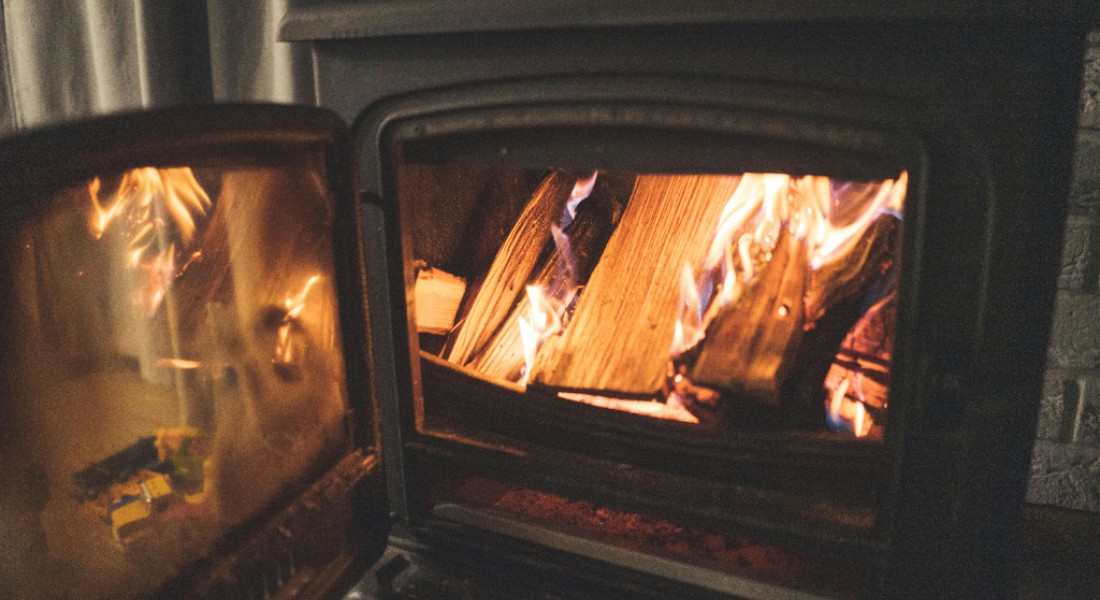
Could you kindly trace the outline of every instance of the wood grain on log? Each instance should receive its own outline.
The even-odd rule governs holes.
[[[872,408],[882,410],[886,408],[888,400],[895,320],[896,316],[896,293],[892,293],[868,309],[848,334],[837,353],[826,377],[825,384],[829,389],[839,389],[844,378],[851,378],[848,395]]]
[[[592,197],[579,204],[574,220],[564,231],[570,242],[577,271],[575,285],[584,285],[599,259],[617,221],[620,209],[614,199],[603,197]],[[497,334],[481,353],[469,364],[472,368],[492,377],[514,381],[518,378],[524,364],[524,355],[518,320],[528,314],[530,305],[529,299],[524,295]],[[563,255],[556,248],[531,284],[546,287],[552,296],[558,297],[557,290],[549,288],[563,283],[553,281],[556,275],[562,268]]]
[[[561,390],[595,392],[622,397],[650,397],[662,387],[680,299],[678,283],[683,264],[698,265],[709,244],[721,212],[738,185],[739,177],[700,175],[640,175],[619,226],[613,234],[578,303],[573,319],[562,336],[551,338],[541,350],[532,373],[532,382]]]
[[[805,247],[794,235],[784,232],[780,236],[771,259],[736,302],[721,309],[708,326],[699,357],[692,372],[692,382],[731,393],[724,398],[746,398],[772,405],[779,405],[781,386],[797,350],[803,327],[804,308],[802,300],[805,293],[809,271],[809,261]]]
[[[483,348],[507,317],[533,272],[550,236],[550,225],[556,223],[573,187],[573,179],[555,171],[547,177],[532,196],[491,265],[458,331],[447,358],[451,362],[465,364]]]

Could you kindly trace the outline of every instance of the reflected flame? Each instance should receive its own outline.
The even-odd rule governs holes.
[[[321,278],[319,275],[313,275],[307,281],[299,292],[292,296],[288,295],[283,302],[285,311],[276,332],[276,344],[272,361],[277,366],[290,366],[298,359],[292,334],[295,323],[300,317],[306,305],[306,299],[310,291]]]
[[[148,317],[153,314],[165,296],[172,282],[195,257],[195,254],[177,270],[176,251],[185,251],[194,240],[199,218],[204,217],[211,206],[211,201],[188,167],[157,169],[147,167],[130,170],[124,174],[106,203],[101,202],[102,181],[97,177],[88,182],[88,190],[92,206],[90,230],[95,239],[101,239],[116,223],[127,240],[125,259],[126,266],[139,274],[139,284],[133,299]]]
[[[164,358],[157,361],[158,366],[187,370],[199,369],[202,363],[198,361],[185,359],[171,358]]]
[[[320,275],[314,275],[308,279],[306,283],[300,292],[294,296],[286,298],[284,302],[288,317],[291,318],[297,318],[305,306],[305,299],[311,289],[320,279]]]
[[[93,208],[93,220],[91,226],[93,235],[96,239],[100,239],[108,226],[123,206],[116,195],[115,201],[106,209],[99,203],[99,194],[101,187],[101,182],[99,178],[95,176],[89,183],[89,192]]]

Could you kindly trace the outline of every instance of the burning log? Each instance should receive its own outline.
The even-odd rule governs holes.
[[[812,273],[806,297],[806,320],[808,324],[783,393],[783,401],[788,420],[803,426],[820,426],[820,398],[822,383],[833,368],[834,355],[845,339],[864,316],[869,306],[890,294],[889,287],[894,279],[895,261],[901,225],[893,216],[883,216],[870,226],[848,256]],[[884,368],[888,378],[889,362],[887,358]],[[888,390],[883,389],[883,401]]]
[[[732,393],[728,398],[748,398],[771,405],[778,405],[781,387],[796,352],[803,329],[804,312],[803,301],[809,272],[808,255],[803,244],[792,234],[782,231],[771,259],[738,301],[721,309],[709,325],[691,376],[693,382]]]
[[[668,283],[677,281],[684,264],[698,264],[706,252],[717,220],[740,181],[739,177],[696,175],[645,175],[638,178],[619,227],[612,236],[579,301],[572,321],[562,337],[553,338],[541,349],[530,380],[553,389],[598,393],[623,397],[651,398],[664,384],[669,342],[672,338],[680,299],[677,287]]]
[[[573,188],[573,179],[555,171],[547,177],[532,196],[491,265],[458,331],[447,358],[451,362],[465,364],[482,350],[508,315],[535,268],[550,235],[550,225],[556,223]]]
[[[847,255],[823,266],[811,274],[805,300],[806,321],[811,324],[824,315],[831,306],[845,299],[858,296],[865,292],[870,284],[883,272],[883,268],[896,253],[896,245],[900,223],[892,215],[879,218],[872,224]]]
[[[532,285],[548,288],[562,285],[562,281],[554,281],[556,275],[564,268],[563,262],[571,259],[576,270],[574,284],[581,285],[589,278],[619,218],[621,208],[614,199],[604,196],[595,196],[585,201],[578,206],[574,220],[566,227],[565,231],[573,257],[564,257],[560,249],[556,249],[533,280]],[[470,364],[472,368],[488,376],[513,381],[517,380],[524,365],[524,353],[519,322],[530,311],[530,299],[525,295],[520,301],[498,333],[487,346]],[[557,290],[550,289],[550,295],[557,296]]]
[[[896,319],[896,291],[891,291],[888,295],[871,306],[846,336],[830,367],[825,380],[825,388],[830,392],[826,404],[829,423],[836,430],[850,430],[858,436],[866,435],[873,420],[865,417],[880,414],[887,407],[890,379],[890,366],[892,357],[894,324]],[[845,418],[844,404],[858,403],[863,406],[849,408],[849,412],[854,412],[867,425],[862,425],[854,419]]]

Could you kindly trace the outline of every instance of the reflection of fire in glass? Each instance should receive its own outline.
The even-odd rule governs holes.
[[[294,333],[297,326],[297,321],[306,305],[306,298],[311,288],[320,280],[320,276],[314,275],[308,279],[303,288],[293,297],[287,297],[284,302],[284,310],[277,326],[276,343],[272,361],[278,373],[287,378],[301,376],[300,372],[302,359],[301,355],[302,349]]]
[[[155,169],[146,167],[128,171],[122,177],[105,207],[101,201],[102,183],[100,178],[94,178],[88,185],[92,207],[90,229],[96,239],[100,239],[112,228],[126,239],[126,264],[136,272],[141,281],[134,293],[133,303],[149,317],[155,312],[172,282],[190,263],[201,255],[201,251],[189,252],[198,227],[198,220],[204,218],[212,203],[189,168]]]
[[[0,442],[31,449],[51,494],[29,517],[0,512],[0,530],[36,529],[48,550],[30,570],[40,569],[51,594],[68,597],[135,597],[152,592],[186,564],[207,555],[224,533],[260,512],[342,451],[345,385],[335,293],[331,199],[319,158],[303,156],[299,166],[284,168],[139,168],[99,177],[35,202],[40,212],[20,224],[0,263],[0,312],[21,342],[0,361],[0,381],[7,411]],[[31,585],[24,597],[41,597]]]
[[[475,268],[456,258],[416,256],[437,271],[450,269],[470,285],[455,290],[466,297],[452,325],[422,331],[424,345],[436,347],[443,358],[494,378],[554,393],[562,398],[661,418],[690,422],[716,422],[723,411],[735,423],[737,405],[781,406],[790,389],[809,389],[789,378],[815,376],[817,393],[825,397],[825,423],[836,431],[864,437],[884,418],[888,386],[900,220],[909,177],[863,182],[773,173],[732,175],[656,175],[607,172],[574,174],[556,171],[542,176],[519,208],[512,209],[511,225],[486,232],[496,253]],[[417,166],[422,182],[448,173]],[[485,184],[490,190],[506,187],[503,170]]]

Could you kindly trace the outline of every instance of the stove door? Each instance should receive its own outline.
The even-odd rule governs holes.
[[[346,127],[332,113],[299,107],[233,106],[188,108],[113,117],[16,136],[0,144],[0,406],[0,529],[5,548],[0,553],[0,596],[20,598],[79,597],[320,597],[349,581],[382,551],[389,523],[377,436],[360,218]]]

